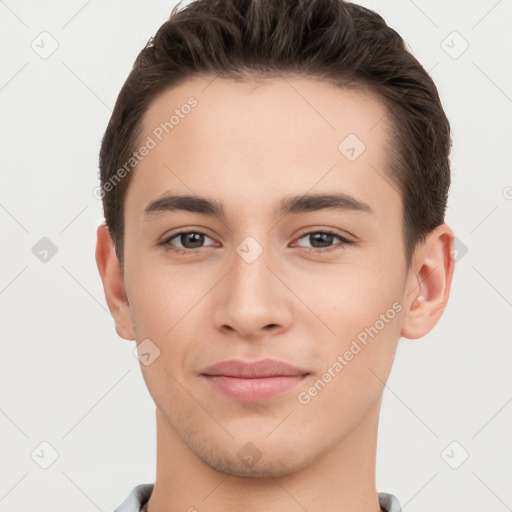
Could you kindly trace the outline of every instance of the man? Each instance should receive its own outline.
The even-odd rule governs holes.
[[[288,1],[199,0],[174,11],[137,59],[121,91],[102,143],[100,158],[101,188],[106,222],[98,227],[96,260],[118,335],[127,340],[136,340],[143,376],[156,406],[157,444],[156,483],[137,485],[116,512],[248,511],[400,512],[399,500],[390,493],[376,492],[375,471],[378,421],[383,391],[400,337],[421,338],[436,325],[446,306],[455,265],[450,255],[454,234],[443,220],[450,182],[450,128],[432,79],[404,46],[403,40],[375,12],[340,0]]]

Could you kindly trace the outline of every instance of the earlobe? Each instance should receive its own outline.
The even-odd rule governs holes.
[[[123,277],[112,239],[106,223],[103,223],[97,227],[97,240],[95,256],[97,265],[102,281],[107,304],[115,322],[115,328],[118,335],[127,340],[134,340],[135,336],[131,316],[130,307],[128,301]]]
[[[454,269],[454,260],[451,255],[454,237],[453,231],[445,223],[436,228],[427,236],[426,241],[417,248],[407,285],[404,301],[406,308],[402,327],[401,336],[410,339],[421,338],[431,331],[441,317],[448,301]]]

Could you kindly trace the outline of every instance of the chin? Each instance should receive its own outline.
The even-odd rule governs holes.
[[[276,438],[275,445],[270,439],[262,440],[256,437],[254,442],[248,441],[245,435],[243,440],[230,439],[226,444],[212,444],[211,440],[206,443],[199,442],[197,438],[187,440],[188,446],[202,462],[217,472],[237,477],[262,478],[281,477],[295,473],[308,466],[315,460],[315,456],[308,457],[306,450],[302,449],[298,458],[297,449],[297,442],[293,440],[289,446],[281,440]],[[233,445],[238,448],[232,450]]]
[[[252,478],[274,478],[283,477],[295,473],[309,464],[305,460],[302,464],[298,461],[288,459],[285,463],[278,455],[270,459],[263,457],[253,465],[242,462],[237,458],[216,458],[212,460],[202,460],[208,465],[217,472],[237,477]]]

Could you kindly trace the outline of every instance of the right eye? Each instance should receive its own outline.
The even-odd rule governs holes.
[[[181,231],[170,236],[163,240],[159,245],[163,246],[165,250],[168,250],[184,254],[192,252],[193,253],[202,247],[206,238],[212,240],[209,236],[202,232],[193,230],[195,231]],[[181,244],[176,247],[176,242],[172,241],[178,238],[178,243]]]

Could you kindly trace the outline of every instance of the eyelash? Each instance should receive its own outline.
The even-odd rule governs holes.
[[[324,234],[333,235],[341,241],[337,244],[327,248],[312,248],[302,247],[302,249],[308,249],[308,253],[314,252],[322,254],[331,252],[342,248],[346,245],[355,245],[355,242],[348,239],[342,236],[337,232],[329,229],[322,229],[324,230],[311,231],[303,233],[297,240],[299,240],[307,236],[315,234]],[[192,249],[174,249],[172,246],[170,241],[184,234],[197,234],[206,236],[210,238],[206,233],[198,230],[191,230],[189,231],[182,231],[175,233],[158,244],[158,245],[163,246],[165,251],[171,251],[178,254],[191,255],[201,251],[204,248]]]

